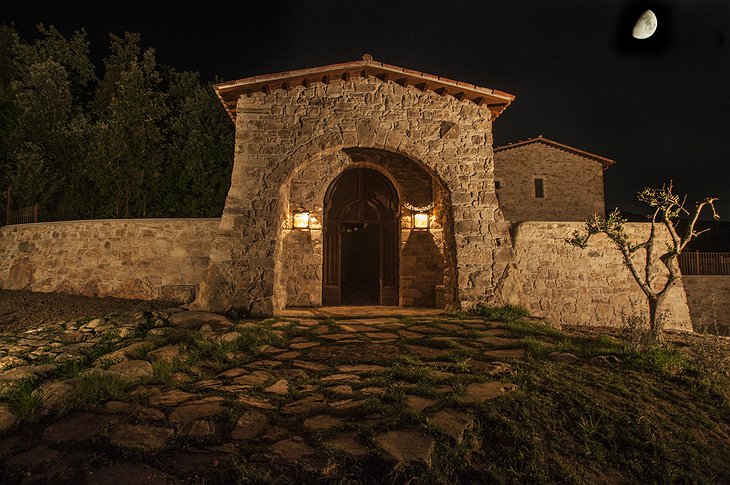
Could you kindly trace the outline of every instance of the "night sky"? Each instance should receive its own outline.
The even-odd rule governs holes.
[[[140,32],[144,46],[156,48],[158,62],[180,69],[198,71],[204,80],[226,80],[359,59],[368,52],[377,60],[515,94],[515,101],[494,124],[495,146],[541,135],[616,160],[605,175],[607,206],[643,213],[634,193],[646,185],[657,186],[673,178],[676,191],[689,194],[689,201],[711,194],[721,198],[718,207],[724,219],[730,219],[730,67],[730,0],[680,0],[657,2],[627,2],[620,0],[551,0],[408,1],[348,0],[198,2],[194,8],[183,3],[86,2],[54,0],[4,3],[1,21],[14,24],[26,40],[33,35],[35,23],[53,24],[66,35],[79,28],[87,29],[95,62],[106,54],[109,33]],[[630,32],[637,17],[648,7],[658,16],[657,34],[643,41],[633,39]]]

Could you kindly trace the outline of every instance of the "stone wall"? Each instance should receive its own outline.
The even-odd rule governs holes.
[[[83,221],[14,225],[0,228],[0,288],[128,298],[188,300],[203,276],[219,225],[219,219],[144,219]],[[514,225],[514,261],[506,265],[496,290],[508,300],[525,305],[534,314],[559,323],[586,325],[620,326],[623,316],[645,312],[645,298],[623,264],[620,255],[605,237],[594,237],[585,251],[572,247],[563,241],[582,223],[562,222],[527,222]],[[410,231],[406,226],[402,231],[401,276],[401,304],[407,306],[427,306],[444,299],[437,293],[443,290],[444,273],[443,230],[435,226],[428,232]],[[681,284],[674,288],[665,307],[670,328],[691,330],[690,311],[696,328],[703,323],[727,324],[725,317],[730,314],[730,276],[684,276]],[[288,292],[302,298],[288,301],[289,305],[317,305],[310,298],[321,298],[321,259],[315,263],[303,258],[288,257],[283,260],[304,277],[303,281],[318,284],[318,294],[298,287],[297,278],[287,282]],[[321,254],[321,231],[287,231],[283,243],[292,254]],[[647,233],[647,224],[628,224],[628,231],[635,239]]]
[[[400,278],[401,306],[429,307],[442,306],[437,304],[436,292],[438,287],[443,286],[445,281],[444,268],[443,237],[442,230],[434,229],[430,231],[416,231],[406,230],[402,231],[400,267],[401,274]]]
[[[505,249],[496,241],[508,241],[507,225],[503,223],[493,187],[491,111],[485,106],[478,106],[472,102],[371,77],[354,77],[346,80],[338,79],[241,96],[237,103],[235,154],[231,185],[221,223],[221,231],[215,241],[196,307],[211,310],[238,308],[255,315],[268,315],[288,304],[284,243],[287,219],[291,209],[286,188],[296,171],[339,152],[354,148],[383,150],[404,157],[417,164],[444,189],[444,238],[453,276],[445,279],[447,305],[451,308],[481,300],[494,301],[496,282],[506,264]],[[316,207],[304,207],[314,213]]]
[[[684,275],[682,278],[693,325],[695,331],[702,332],[717,333],[721,335],[730,335],[730,275]]]
[[[600,162],[537,142],[504,150],[496,151],[494,157],[494,179],[500,182],[500,187],[496,192],[504,217],[511,222],[528,221],[582,221],[595,214],[604,215],[604,195],[602,166]],[[544,188],[544,198],[536,198],[534,178],[543,178]]]
[[[153,299],[159,298],[181,302],[191,300],[208,264],[212,240],[220,225],[220,219],[135,219],[129,220],[92,220],[14,225],[0,228],[0,289],[26,289],[42,292],[58,292],[90,296]]]
[[[561,324],[582,325],[621,326],[624,316],[639,315],[648,315],[648,308],[644,295],[622,261],[621,255],[606,236],[602,235],[591,238],[588,248],[582,250],[568,245],[565,241],[575,229],[581,230],[585,224],[574,222],[523,222],[515,225],[513,229],[516,262],[509,270],[508,284],[512,289],[513,302],[522,302],[533,314]],[[683,286],[680,281],[671,291],[665,303],[667,328],[691,330],[690,315]],[[649,225],[645,223],[627,223],[627,232],[634,241],[644,240],[648,233]],[[658,241],[657,248],[664,247],[664,241]]]

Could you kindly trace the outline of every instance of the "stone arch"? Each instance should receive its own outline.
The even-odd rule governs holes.
[[[278,163],[272,171],[266,177],[267,185],[280,187],[289,179],[298,167],[312,161],[348,148],[370,148],[386,150],[405,157],[420,165],[431,175],[442,182],[447,190],[456,182],[452,173],[443,173],[438,167],[440,161],[429,154],[427,147],[422,147],[405,134],[395,128],[389,129],[384,129],[377,127],[367,119],[355,121],[355,131],[351,132],[332,130],[314,137],[299,147]]]
[[[326,150],[305,161],[289,172],[281,186],[279,199],[283,205],[277,240],[274,292],[277,310],[286,306],[316,306],[321,304],[323,248],[322,232],[323,202],[327,188],[345,171],[354,168],[370,168],[385,176],[396,189],[401,204],[427,205],[431,202],[437,203],[439,213],[434,213],[432,230],[425,233],[412,233],[409,228],[410,218],[405,216],[406,224],[401,228],[399,245],[402,256],[399,274],[401,293],[398,304],[405,306],[452,306],[457,292],[455,275],[456,271],[453,226],[448,200],[450,196],[446,184],[420,163],[402,155],[379,148],[354,147],[337,150]],[[303,204],[317,222],[310,232],[291,231],[288,203],[292,208]],[[300,178],[304,178],[303,189],[294,188]],[[422,267],[418,276],[414,275],[416,263]],[[421,188],[421,197],[414,193],[413,186]],[[397,177],[393,171],[399,172]]]

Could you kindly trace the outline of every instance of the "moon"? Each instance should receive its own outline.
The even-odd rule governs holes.
[[[650,10],[646,10],[638,19],[632,31],[632,36],[637,39],[645,39],[653,35],[657,28],[658,23],[656,15]]]

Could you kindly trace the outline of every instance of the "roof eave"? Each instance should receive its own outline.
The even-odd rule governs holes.
[[[235,108],[237,101],[242,95],[260,91],[267,92],[277,89],[288,89],[301,84],[308,85],[315,82],[327,82],[338,77],[345,79],[354,76],[374,76],[384,81],[391,80],[405,86],[412,85],[423,91],[430,90],[440,95],[450,95],[461,101],[465,100],[473,102],[479,106],[486,105],[496,119],[508,106],[514,100],[515,96],[505,92],[458,81],[426,73],[371,60],[360,60],[303,69],[250,77],[217,84],[213,86],[216,93],[231,117],[235,120]]]
[[[537,137],[494,148],[495,153],[509,150],[536,143],[542,143],[564,151],[596,161],[601,163],[603,171],[616,163],[614,160],[579,149],[544,137],[541,135]]]

